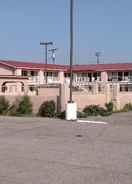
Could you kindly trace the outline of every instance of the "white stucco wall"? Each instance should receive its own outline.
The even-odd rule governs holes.
[[[5,66],[0,64],[0,75],[13,75],[14,71],[12,68]]]

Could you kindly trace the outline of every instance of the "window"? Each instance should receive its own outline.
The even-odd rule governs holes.
[[[122,81],[123,79],[123,72],[118,72],[118,81]]]
[[[93,77],[95,78],[96,81],[99,77],[100,79],[100,72],[95,72],[97,73],[93,73]]]
[[[127,82],[129,74],[128,72],[124,72],[124,80],[126,80]]]
[[[38,74],[38,72],[36,71],[32,71],[30,72],[31,76],[37,76]]]
[[[132,72],[129,72],[129,78],[132,82]]]
[[[22,70],[22,76],[28,76],[28,71],[24,70]]]
[[[70,73],[66,73],[64,74],[65,78],[70,77]]]
[[[108,81],[112,81],[112,72],[109,72],[108,75]]]

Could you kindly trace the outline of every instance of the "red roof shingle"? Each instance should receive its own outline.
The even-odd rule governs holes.
[[[117,71],[121,71],[132,70],[132,63],[116,63],[114,64],[93,64],[77,65],[73,65],[73,71],[76,72],[93,71],[112,71],[116,70]],[[27,62],[23,62],[11,60],[0,60],[0,64],[4,64],[9,66],[17,68],[34,69],[43,69],[47,68],[48,70],[65,71],[69,71],[69,65],[65,65],[51,64],[47,64],[47,65],[40,63]]]

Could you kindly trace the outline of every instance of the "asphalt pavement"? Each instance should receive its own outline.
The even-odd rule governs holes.
[[[0,117],[0,184],[132,184],[132,112],[127,113],[118,113],[108,117],[89,117],[88,120],[106,122],[106,124],[101,124],[82,122],[69,122],[55,119],[33,118]]]

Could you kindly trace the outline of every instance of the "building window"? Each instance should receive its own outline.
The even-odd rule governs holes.
[[[122,81],[123,79],[123,72],[118,72],[118,81]]]
[[[116,72],[109,72],[108,75],[108,81],[118,81],[118,73]]]
[[[28,76],[28,71],[24,70],[22,70],[22,76]]]
[[[132,72],[129,72],[129,80],[132,81]]]
[[[70,73],[66,73],[64,74],[65,78],[69,78],[70,77]]]
[[[30,71],[30,75],[33,76],[37,76],[38,74],[38,72],[36,71]]]

